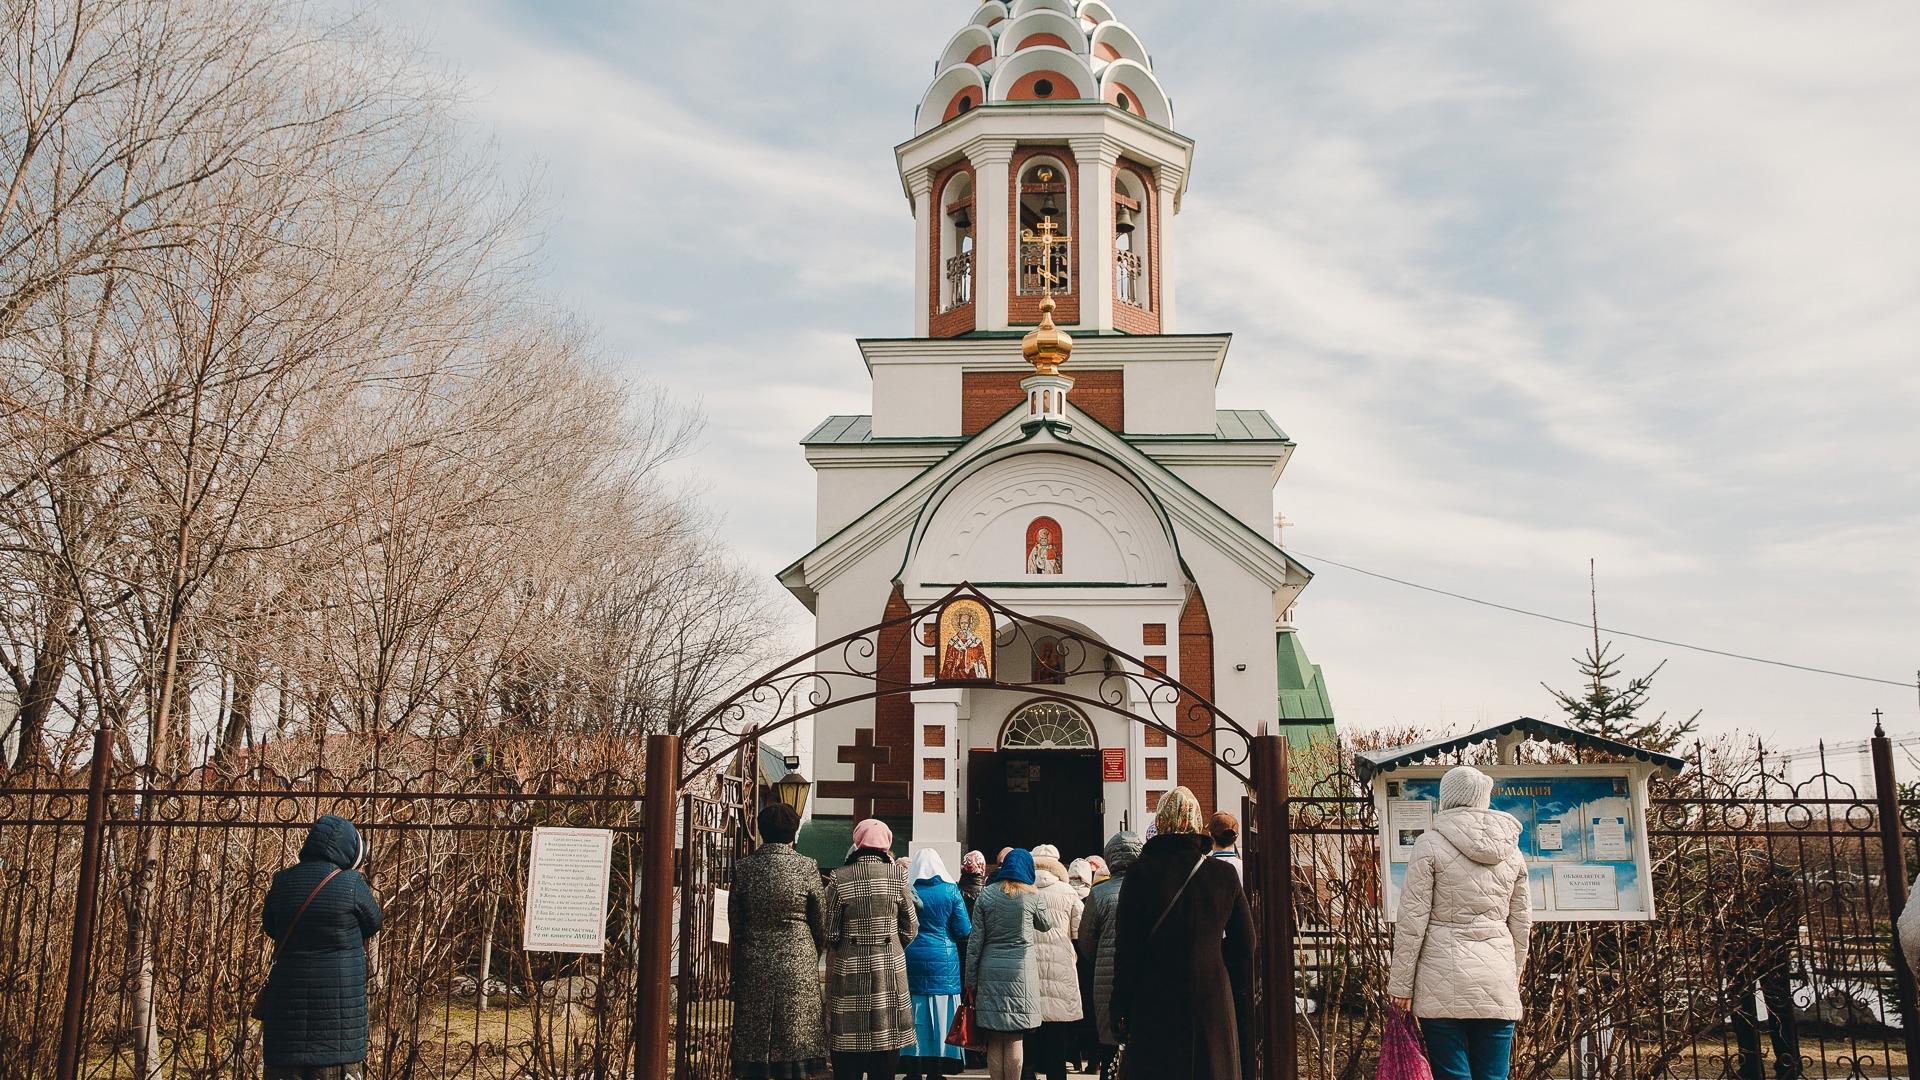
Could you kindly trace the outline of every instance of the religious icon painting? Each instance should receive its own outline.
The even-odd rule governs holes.
[[[942,609],[939,622],[939,650],[938,677],[940,681],[986,681],[992,679],[993,651],[993,622],[991,614],[985,606],[976,600],[962,598],[951,601]]]
[[[1058,522],[1051,517],[1043,516],[1034,519],[1029,525],[1026,532],[1026,549],[1025,572],[1032,575],[1059,575],[1063,573],[1063,536]]]
[[[1060,638],[1050,636],[1039,638],[1033,644],[1033,682],[1045,684],[1065,684],[1066,678],[1064,648]]]

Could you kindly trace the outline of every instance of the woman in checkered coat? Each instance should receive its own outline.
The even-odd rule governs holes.
[[[919,933],[915,904],[904,875],[891,859],[891,829],[875,818],[858,823],[853,834],[855,847],[846,864],[832,873],[827,892],[828,991],[833,1065],[836,1080],[893,1080],[901,1050],[915,1042],[912,1004],[903,948]]]

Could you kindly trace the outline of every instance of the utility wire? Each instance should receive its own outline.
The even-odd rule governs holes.
[[[1600,632],[1728,658],[1860,681],[1912,689],[1920,686],[1920,677],[1911,682],[1827,669],[1738,653],[1601,626]],[[1592,629],[1591,623],[1567,619],[1475,597],[1368,570],[1332,559],[1311,554],[1289,547],[1288,554],[1418,590],[1436,594],[1491,608],[1584,629]]]

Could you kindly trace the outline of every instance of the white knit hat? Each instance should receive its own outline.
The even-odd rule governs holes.
[[[1048,844],[1042,844],[1031,849],[1031,854],[1036,858],[1051,858],[1056,860],[1060,859],[1060,851],[1056,846]]]
[[[1439,809],[1444,810],[1463,807],[1484,809],[1489,807],[1495,780],[1475,768],[1463,765],[1452,769],[1444,775],[1439,786]]]

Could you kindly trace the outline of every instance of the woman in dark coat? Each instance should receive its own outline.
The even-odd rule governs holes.
[[[825,940],[825,898],[817,864],[791,847],[800,825],[799,814],[787,804],[774,804],[760,811],[758,822],[763,845],[737,863],[728,902],[734,1006],[732,1039],[734,1076],[748,1080],[798,1080],[824,1072],[828,1062],[819,963]]]
[[[1206,858],[1211,845],[1198,804],[1189,790],[1180,786],[1163,797],[1156,815],[1157,835],[1147,841],[1129,873],[1117,904],[1113,995],[1108,1012],[1115,1032],[1125,1043],[1122,1076],[1127,1080],[1241,1080],[1238,1009],[1249,997],[1253,941],[1250,913],[1236,873],[1222,861]]]
[[[269,976],[263,1002],[264,1059],[267,1080],[354,1080],[363,1075],[368,1043],[366,940],[380,929],[383,912],[358,870],[365,848],[353,824],[341,817],[326,814],[313,824],[301,849],[299,863],[274,875],[263,909],[263,930],[275,942],[279,953]]]

